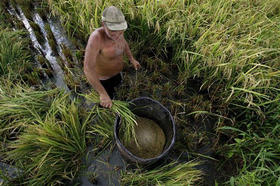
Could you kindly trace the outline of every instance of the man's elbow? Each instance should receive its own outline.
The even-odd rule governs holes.
[[[86,77],[88,77],[89,73],[89,67],[87,63],[85,61],[84,65],[83,70]]]
[[[89,64],[85,62],[84,64],[84,68],[83,69],[84,73],[87,78],[92,77],[96,74],[95,71],[95,67],[94,66],[90,66]]]

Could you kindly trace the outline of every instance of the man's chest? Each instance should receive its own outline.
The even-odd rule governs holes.
[[[122,56],[123,56],[125,48],[125,46],[124,42],[107,42],[106,44],[105,42],[101,50],[101,55],[107,58],[116,58]]]

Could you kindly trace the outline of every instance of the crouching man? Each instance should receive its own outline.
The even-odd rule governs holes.
[[[138,61],[134,59],[130,49],[124,37],[124,32],[127,28],[127,23],[123,14],[119,9],[113,6],[110,6],[103,11],[102,18],[102,27],[98,28],[90,35],[86,48],[84,62],[84,72],[88,81],[98,93],[100,97],[100,105],[107,108],[111,108],[112,104],[112,99],[115,92],[114,88],[121,83],[121,71],[123,70],[124,64],[123,58],[125,54],[133,65],[136,70],[137,70],[141,67]]]

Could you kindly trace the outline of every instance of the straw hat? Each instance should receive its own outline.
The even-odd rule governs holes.
[[[114,6],[111,6],[104,9],[102,17],[102,20],[106,26],[107,26],[109,30],[123,30],[127,29],[127,23],[123,14],[118,8]]]

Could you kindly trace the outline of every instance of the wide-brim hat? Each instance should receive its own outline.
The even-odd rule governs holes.
[[[102,17],[102,20],[106,26],[107,26],[109,30],[123,30],[127,29],[127,23],[123,14],[119,9],[113,6],[111,6],[104,9]]]

